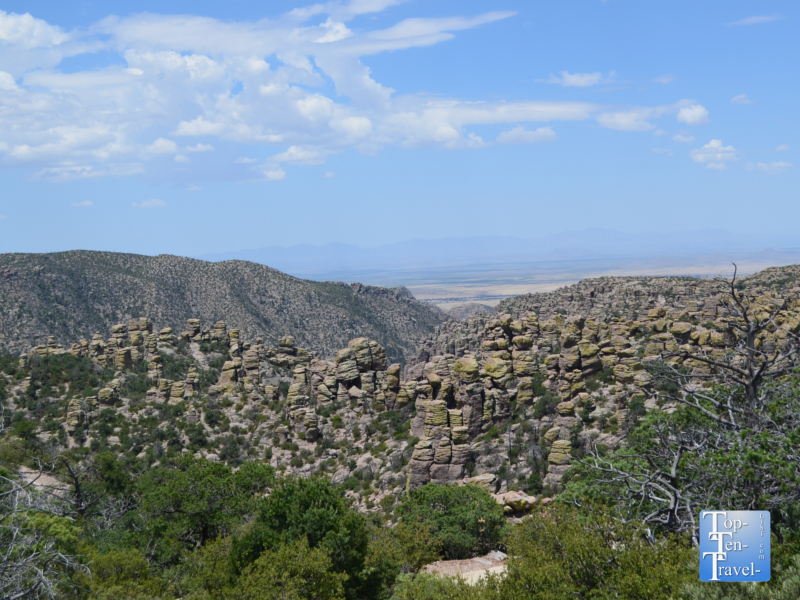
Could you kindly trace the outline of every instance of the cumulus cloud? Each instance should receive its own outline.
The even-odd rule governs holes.
[[[132,203],[133,207],[141,209],[145,209],[160,208],[166,205],[164,201],[157,199],[150,199],[137,203]]]
[[[352,148],[363,154],[374,154],[388,146],[406,148],[435,147],[454,151],[488,145],[473,128],[488,125],[506,126],[497,143],[528,143],[556,139],[549,123],[596,119],[601,126],[624,131],[652,131],[653,120],[693,108],[708,114],[695,100],[655,107],[606,106],[595,103],[551,100],[483,101],[398,93],[385,82],[379,82],[363,60],[378,53],[425,47],[452,39],[458,32],[485,26],[513,16],[514,12],[496,11],[476,15],[405,19],[385,25],[349,24],[356,16],[378,13],[398,4],[400,0],[336,0],[303,7],[276,18],[256,21],[225,21],[194,15],[163,15],[148,13],[105,19],[78,33],[65,31],[31,15],[14,15],[0,11],[0,91],[3,103],[0,117],[0,168],[32,168],[38,177],[59,181],[114,176],[174,177],[184,184],[205,177],[278,180],[288,177],[284,167],[323,164],[329,156]],[[116,55],[120,64],[97,69],[61,71],[60,64],[65,57],[102,51]],[[552,82],[565,87],[588,87],[612,81],[614,74],[562,72]],[[272,157],[265,161],[236,156],[242,152]],[[195,154],[213,151],[220,156],[213,162]],[[688,112],[685,122],[693,125],[703,119]],[[373,23],[385,23],[390,13]]]
[[[672,75],[663,75],[658,77],[657,77],[652,81],[663,84],[668,84],[674,81],[675,77]]]
[[[793,166],[793,164],[785,161],[777,161],[779,162],[766,163],[762,162],[752,163],[748,163],[747,168],[749,170],[757,170],[772,175],[777,175],[782,173]]]
[[[548,79],[536,81],[547,83],[560,85],[563,87],[589,87],[600,84],[612,83],[616,72],[611,71],[607,77],[603,77],[602,72],[586,73],[576,73],[572,74],[567,71],[560,71],[558,76],[551,74]]]
[[[0,90],[11,91],[15,91],[19,89],[13,76],[9,73],[0,70]]]
[[[524,144],[540,142],[550,142],[558,139],[554,130],[550,127],[542,127],[532,131],[525,129],[522,125],[514,127],[511,131],[505,131],[499,134],[496,141],[500,144]]]
[[[92,202],[88,200],[84,200],[84,201],[72,203],[72,206],[78,208],[88,208],[94,206],[93,202]]]
[[[159,138],[146,148],[147,152],[154,154],[167,154],[176,153],[178,150],[178,146],[174,141],[163,138]]]
[[[622,131],[639,132],[651,131],[656,128],[651,121],[671,114],[677,114],[680,121],[683,117],[691,119],[694,115],[694,111],[699,111],[707,117],[708,113],[706,109],[690,100],[682,100],[674,104],[649,107],[632,107],[611,112],[603,112],[596,119],[601,126]]]
[[[686,133],[678,133],[672,137],[673,141],[681,143],[695,143],[695,138],[693,135]]]
[[[286,163],[302,165],[316,165],[324,163],[327,155],[322,151],[312,147],[290,146],[287,151],[277,154],[271,157],[270,161],[277,163],[285,162]]]
[[[727,24],[727,25],[732,26],[741,26],[754,25],[768,23],[777,21],[782,19],[783,17],[779,15],[763,15],[761,16],[754,16],[741,19]]]
[[[187,191],[201,191],[202,187],[195,184],[190,184],[184,189]]]
[[[690,156],[694,162],[705,165],[705,168],[722,170],[726,168],[726,163],[739,160],[738,152],[731,146],[723,146],[721,140],[713,139],[710,142],[699,149],[695,149],[690,152]]]
[[[68,40],[69,36],[59,28],[50,25],[45,21],[38,19],[27,13],[22,15],[7,12],[0,10],[0,40],[9,44],[20,45],[25,48],[49,47],[58,45]]]
[[[184,149],[188,152],[209,152],[214,150],[214,146],[207,144],[198,143],[194,146],[189,146]]]
[[[730,100],[731,104],[752,104],[755,102],[748,98],[746,94],[740,94],[735,96]]]
[[[335,173],[332,171],[328,171],[323,174],[323,178],[329,179],[335,177]]]
[[[696,104],[694,105],[685,107],[680,109],[677,116],[677,120],[688,125],[697,125],[704,124],[709,122],[709,113],[702,105]]]
[[[49,180],[55,182],[65,182],[83,179],[91,179],[103,177],[125,177],[144,173],[146,171],[140,163],[116,163],[109,165],[102,166],[88,165],[79,165],[55,167],[47,167],[35,173],[37,177]]]
[[[262,178],[267,181],[279,181],[285,179],[286,173],[283,169],[279,167],[275,168],[270,166],[265,166],[262,170]]]
[[[653,130],[655,126],[646,120],[652,116],[652,111],[648,109],[641,110],[628,110],[619,112],[607,113],[602,114],[597,118],[599,124],[604,127],[623,131],[640,132]]]
[[[778,151],[787,151],[791,149],[791,146],[788,144],[782,144],[778,146],[777,146],[775,150]]]

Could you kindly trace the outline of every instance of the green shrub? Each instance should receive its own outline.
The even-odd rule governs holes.
[[[341,600],[345,599],[344,586],[348,579],[347,574],[335,571],[333,562],[325,548],[312,548],[305,537],[300,537],[296,541],[267,550],[253,563],[245,568],[239,584],[232,595],[243,600],[285,599],[310,600]]]
[[[430,528],[432,534],[441,546],[445,557],[449,559],[463,559],[483,554],[493,549],[499,541],[506,521],[501,507],[488,492],[474,485],[459,486],[439,485],[430,483],[414,490],[406,496],[397,508],[395,514],[402,522],[411,527],[418,523]]]
[[[536,512],[510,533],[508,540],[507,576],[501,585],[502,596],[509,598],[556,599],[587,598],[609,600],[613,598],[663,600],[674,598],[684,584],[697,579],[697,555],[687,539],[662,538],[651,543],[645,530],[634,523],[624,523],[598,508],[582,511],[557,503]]]
[[[255,561],[267,550],[304,539],[310,548],[318,548],[327,552],[332,561],[332,571],[348,575],[345,585],[345,593],[348,598],[358,597],[358,590],[367,583],[367,577],[362,572],[367,551],[368,535],[366,522],[362,516],[353,509],[345,498],[342,489],[332,485],[328,479],[285,478],[281,480],[268,497],[262,501],[254,523],[245,535],[234,541],[232,552],[232,564],[239,568],[244,568]]]
[[[534,418],[539,419],[547,415],[555,414],[557,405],[559,400],[547,391],[545,394],[538,398],[534,406],[534,410],[533,414]]]

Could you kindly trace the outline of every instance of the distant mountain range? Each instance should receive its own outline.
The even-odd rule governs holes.
[[[438,274],[455,270],[486,270],[498,267],[506,271],[515,270],[539,263],[555,264],[577,261],[602,261],[604,268],[620,261],[638,261],[662,258],[684,258],[713,254],[750,253],[768,250],[800,252],[800,237],[787,235],[780,237],[735,234],[718,228],[670,233],[645,232],[633,234],[597,228],[534,237],[528,239],[500,236],[412,240],[375,247],[362,247],[350,244],[332,243],[317,246],[305,244],[288,247],[273,247],[203,255],[196,257],[213,262],[238,259],[265,264],[295,276],[319,280],[340,280],[387,284],[391,279],[408,283],[417,278],[421,281],[436,279]]]

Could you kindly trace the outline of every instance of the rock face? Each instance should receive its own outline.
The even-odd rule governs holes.
[[[330,358],[352,338],[362,335],[378,341],[394,363],[414,354],[417,342],[448,317],[434,306],[416,301],[406,288],[382,288],[357,284],[304,281],[259,264],[237,261],[213,263],[166,255],[153,257],[102,252],[74,251],[50,254],[0,254],[0,351],[19,353],[37,345],[46,345],[48,336],[54,336],[55,343],[65,344],[99,331],[118,342],[133,335],[132,346],[154,348],[160,344],[173,345],[180,339],[193,340],[199,333],[200,322],[213,324],[222,317],[240,327],[242,339],[261,339],[275,345],[280,334],[290,333],[300,344]],[[151,325],[130,322],[132,316],[147,314],[162,327],[154,333]],[[91,298],[88,302],[86,292],[91,289]],[[120,323],[118,332],[110,330]]]
[[[537,434],[523,434],[524,443],[543,444],[549,467],[543,483],[556,487],[570,464],[573,444],[588,445],[591,440],[613,447],[621,442],[615,427],[626,420],[628,401],[651,382],[643,364],[664,352],[682,348],[715,356],[730,334],[720,302],[722,296],[713,281],[688,278],[603,278],[584,281],[551,293],[520,296],[501,302],[493,315],[479,314],[460,322],[448,321],[420,344],[418,356],[405,367],[406,388],[415,380],[419,410],[433,410],[430,401],[443,401],[449,411],[458,411],[457,421],[465,426],[473,457],[478,453],[474,443],[478,435],[508,423],[512,401],[518,411],[548,393],[557,401],[554,412],[529,422]],[[800,330],[798,305],[800,266],[768,270],[743,280],[752,288],[761,290],[764,304],[776,302],[775,281],[784,289],[780,295],[791,296],[790,309],[779,317],[779,325],[792,333]],[[426,467],[422,461],[414,465],[413,483],[425,482],[425,468],[433,481],[433,466]],[[431,430],[436,442],[442,437],[441,428]],[[478,473],[486,468],[480,459],[475,461]],[[690,366],[698,372],[706,368],[699,364]]]

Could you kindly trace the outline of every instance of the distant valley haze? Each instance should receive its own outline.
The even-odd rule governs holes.
[[[267,265],[297,277],[321,281],[344,281],[386,286],[406,286],[421,300],[433,302],[444,308],[471,301],[494,305],[502,298],[517,294],[551,290],[587,277],[607,275],[678,275],[699,276],[730,275],[735,261],[741,273],[752,273],[769,266],[800,263],[800,236],[776,236],[742,235],[718,229],[662,233],[648,232],[633,234],[596,228],[543,235],[528,239],[503,236],[494,236],[412,240],[372,247],[338,243],[261,248],[195,256],[207,261],[244,260]]]

